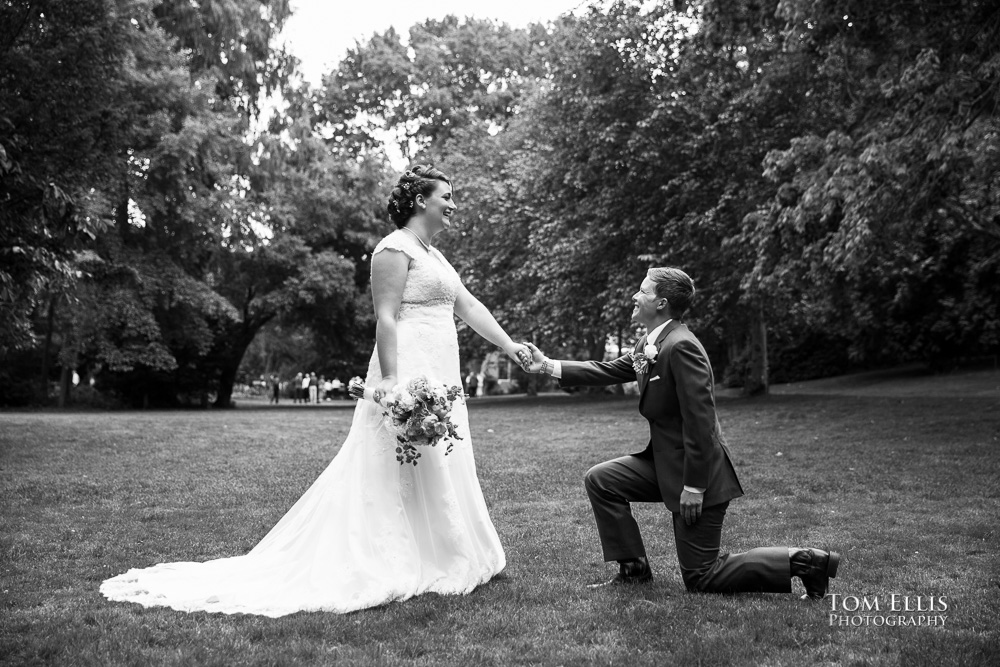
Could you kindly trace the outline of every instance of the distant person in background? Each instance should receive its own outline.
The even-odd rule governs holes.
[[[331,398],[341,398],[343,391],[343,383],[336,376],[330,383],[330,394]]]
[[[292,392],[293,403],[298,403],[301,397],[301,391],[303,374],[300,372],[295,375],[295,376],[292,382],[291,390]]]
[[[301,383],[301,398],[303,403],[308,402],[309,395],[310,375],[307,371],[303,375]]]
[[[280,380],[276,374],[272,374],[270,377],[271,397],[270,403],[277,404],[279,403],[280,391]]]
[[[466,379],[467,388],[467,392],[470,397],[476,397],[479,385],[478,374],[474,372],[470,372]]]
[[[498,385],[499,377],[499,352],[494,351],[487,354],[482,364],[480,371],[482,378],[482,395],[487,396],[494,394]]]
[[[310,373],[308,388],[308,397],[309,403],[318,403],[318,380],[315,373]]]

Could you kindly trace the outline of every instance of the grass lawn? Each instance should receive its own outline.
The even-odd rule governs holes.
[[[180,612],[107,601],[97,592],[101,580],[136,566],[237,555],[249,550],[320,473],[341,444],[351,419],[350,408],[294,406],[199,412],[0,413],[0,664],[177,665],[415,664],[446,665],[983,665],[1000,662],[1000,389],[1000,373],[990,371],[938,390],[892,392],[893,383],[855,396],[842,384],[832,393],[784,391],[763,399],[720,398],[721,417],[747,496],[730,504],[722,548],[733,552],[764,545],[830,546],[845,556],[830,592],[880,603],[880,611],[832,611],[830,600],[812,604],[793,595],[700,596],[683,591],[667,514],[662,506],[637,506],[656,579],[648,587],[590,592],[584,586],[614,573],[603,561],[581,476],[594,463],[642,448],[649,433],[632,399],[555,396],[472,401],[471,416],[481,482],[510,564],[499,577],[465,597],[427,596],[346,615],[301,613],[279,619]],[[831,615],[863,618],[863,614],[906,619],[945,615],[944,627],[831,624]],[[933,604],[936,612],[889,612],[892,594],[914,606]]]

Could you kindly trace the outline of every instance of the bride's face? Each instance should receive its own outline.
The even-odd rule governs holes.
[[[458,207],[455,203],[451,185],[443,181],[438,181],[437,188],[424,199],[425,207],[425,215],[429,221],[440,229],[449,229],[452,225],[451,216]]]

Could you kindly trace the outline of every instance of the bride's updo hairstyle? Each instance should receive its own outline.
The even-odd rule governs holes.
[[[426,198],[436,189],[439,180],[451,184],[450,179],[441,171],[429,165],[416,165],[404,172],[389,196],[387,208],[391,220],[398,228],[402,228],[416,212],[416,196],[420,195]]]

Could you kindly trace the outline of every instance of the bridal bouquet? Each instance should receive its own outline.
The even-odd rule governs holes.
[[[409,463],[416,465],[420,455],[417,446],[434,446],[445,439],[449,442],[445,454],[451,453],[455,440],[461,439],[450,417],[454,403],[463,393],[461,387],[431,382],[421,375],[403,384],[396,385],[379,403],[384,407],[385,426],[397,439],[396,457],[400,464]]]

